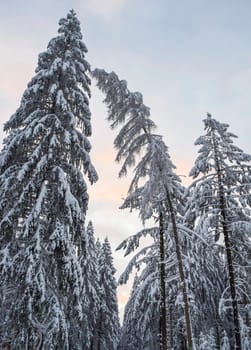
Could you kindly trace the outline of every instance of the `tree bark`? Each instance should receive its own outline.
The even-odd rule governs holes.
[[[97,350],[101,350],[101,340],[102,330],[101,332],[102,324],[102,310],[100,307],[100,314],[98,324],[97,341]]]
[[[231,247],[229,231],[227,221],[227,207],[222,178],[222,172],[220,164],[219,156],[219,152],[216,144],[214,134],[213,135],[213,141],[215,160],[215,164],[217,176],[218,183],[219,199],[220,210],[224,240],[226,252],[228,272],[229,272],[229,280],[231,299],[232,303],[233,317],[234,326],[235,342],[235,350],[241,350],[241,345],[240,326],[238,308],[236,289],[235,276],[233,262]]]
[[[248,295],[244,294],[243,299],[245,307],[245,314],[246,325],[248,329],[248,333],[251,339],[251,328],[249,314],[248,309],[246,307],[247,306],[249,302],[248,301],[247,296]]]
[[[172,225],[175,244],[176,254],[177,259],[178,263],[178,268],[181,286],[183,298],[184,308],[185,320],[186,326],[187,340],[188,350],[193,350],[193,345],[192,332],[190,314],[190,309],[188,300],[186,284],[184,272],[181,252],[179,239],[175,214],[170,195],[168,188],[166,188],[166,195],[167,203]]]
[[[159,246],[160,252],[160,332],[160,346],[161,350],[167,350],[167,332],[166,327],[167,323],[166,318],[166,296],[165,275],[165,243],[164,236],[165,232],[163,214],[164,213],[160,212],[159,222],[160,236]]]
[[[219,350],[220,350],[221,341],[220,336],[220,330],[218,324],[215,325],[216,342],[216,349]]]
[[[169,314],[170,312],[169,319],[170,335],[170,349],[173,349],[174,344],[173,337],[173,310],[172,303],[169,308]]]

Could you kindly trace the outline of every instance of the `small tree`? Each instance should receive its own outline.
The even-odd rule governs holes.
[[[227,332],[224,332],[222,342],[221,349],[224,350],[230,350],[230,346],[228,337],[226,333]]]
[[[99,296],[99,306],[97,322],[96,329],[96,336],[94,349],[101,350],[115,350],[118,344],[120,333],[120,326],[118,314],[118,307],[116,289],[117,291],[117,284],[114,275],[116,271],[113,265],[113,261],[110,244],[106,237],[101,247],[99,243],[97,245],[98,252],[99,270],[99,283],[100,287]]]
[[[214,335],[212,330],[208,330],[210,331],[205,334],[201,333],[199,340],[199,343],[198,350],[212,350],[216,349],[216,344]]]
[[[86,47],[82,40],[79,22],[74,12],[70,11],[66,18],[59,20],[59,35],[51,40],[46,51],[39,56],[36,74],[25,91],[19,108],[5,125],[8,135],[4,142],[4,147],[0,155],[0,265],[1,289],[4,301],[11,293],[12,305],[8,310],[2,307],[1,314],[3,319],[2,334],[10,339],[12,347],[18,349],[46,348],[69,349],[78,346],[80,321],[83,317],[81,294],[83,283],[80,266],[76,254],[76,247],[83,233],[85,215],[88,202],[87,188],[83,173],[87,175],[91,184],[97,180],[97,174],[91,162],[89,154],[91,147],[88,138],[91,134],[90,112],[88,98],[90,94],[89,64],[85,59]]]
[[[81,244],[79,257],[81,268],[83,280],[82,300],[83,308],[83,317],[81,330],[82,340],[82,349],[93,350],[94,348],[96,333],[96,327],[98,320],[99,309],[100,301],[99,297],[100,293],[100,283],[99,269],[98,254],[95,241],[94,234],[94,230],[92,222],[90,221],[87,226],[85,234],[82,238],[82,244]]]

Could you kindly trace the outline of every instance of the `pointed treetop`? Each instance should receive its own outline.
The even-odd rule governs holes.
[[[94,234],[94,229],[92,221],[89,221],[86,230],[86,235],[85,237],[87,250],[88,249],[94,250],[95,243]],[[92,251],[88,253],[90,254],[91,252],[91,256],[94,252],[95,251]]]
[[[90,220],[88,223],[87,228],[88,232],[89,230],[93,231],[94,229],[92,221]]]
[[[102,252],[104,260],[108,265],[111,269],[112,274],[114,275],[116,272],[116,270],[113,265],[113,260],[111,246],[107,236],[106,236],[104,240],[104,242],[102,246]]]
[[[63,34],[66,36],[68,36],[74,32],[75,36],[80,40],[82,39],[81,29],[80,26],[80,22],[78,19],[74,10],[70,10],[66,17],[59,20],[59,26],[58,33],[62,33]]]
[[[101,248],[102,246],[99,238],[97,238],[96,243],[97,254],[98,253],[100,253],[101,252]]]
[[[207,113],[207,118],[203,120],[205,126],[204,129],[213,129],[218,131],[220,133],[218,134],[224,135],[229,127],[229,125],[225,123],[222,123],[211,117],[213,116],[209,113]],[[227,136],[229,136],[237,138],[237,136],[233,134],[229,134],[228,132]]]

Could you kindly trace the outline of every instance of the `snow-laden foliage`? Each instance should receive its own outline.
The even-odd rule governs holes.
[[[201,333],[200,335],[199,342],[197,349],[200,350],[207,350],[212,349],[212,350],[217,348],[215,338],[214,332],[211,328],[211,330],[205,334]]]
[[[180,180],[173,170],[175,167],[170,159],[167,148],[161,137],[158,135],[149,135],[149,141],[144,154],[138,163],[135,169],[135,173],[133,178],[126,198],[121,208],[137,209],[139,210],[139,214],[143,222],[148,219],[154,216],[155,213],[159,213],[161,204],[166,201],[166,196],[167,190],[173,201],[175,206],[177,203],[181,208],[181,199],[183,195],[183,188],[180,183]]]
[[[114,145],[117,150],[116,160],[123,163],[119,175],[126,175],[130,167],[134,167],[134,175],[128,193],[121,208],[139,209],[141,219],[144,221],[152,216],[154,212],[158,213],[162,202],[166,200],[167,191],[173,202],[175,208],[176,202],[180,202],[183,192],[183,188],[178,177],[174,172],[175,167],[170,158],[167,147],[160,135],[151,133],[155,127],[154,123],[150,118],[150,109],[144,105],[142,95],[138,92],[131,92],[127,87],[127,82],[119,80],[118,76],[113,72],[109,74],[98,68],[92,73],[97,81],[98,88],[105,93],[105,102],[108,108],[108,119],[111,123],[112,128],[121,126],[118,134],[114,141]]]
[[[134,284],[127,304],[126,304],[121,337],[119,343],[118,350],[124,350],[128,349],[137,350],[150,349],[155,350],[159,350],[159,287],[158,276],[155,276],[154,281],[151,281],[151,277],[144,279],[143,273],[139,279],[136,275],[134,280]],[[151,275],[156,274],[156,267],[153,259],[151,263],[144,269],[145,274],[149,274]]]
[[[7,308],[1,302],[1,337],[11,342],[12,348],[19,349],[35,349],[40,343],[43,348],[72,349],[73,345],[80,349],[78,341],[81,321],[83,319],[82,300],[83,278],[76,252],[76,246],[83,235],[85,214],[88,202],[87,187],[83,172],[92,184],[97,180],[97,174],[91,162],[89,153],[91,148],[88,138],[91,134],[91,126],[89,104],[90,91],[89,64],[85,58],[87,50],[82,38],[79,22],[74,12],[70,11],[66,18],[59,20],[59,35],[50,41],[46,51],[39,55],[38,63],[35,74],[24,93],[19,107],[5,125],[5,130],[8,134],[4,141],[4,147],[0,155],[0,267],[2,300],[9,302],[11,296],[11,307]]]
[[[126,282],[133,268],[136,268],[137,272],[129,300],[126,306],[125,311],[122,329],[122,334],[118,349],[124,350],[128,348],[138,350],[148,349],[159,350],[160,346],[159,321],[160,323],[160,302],[161,298],[160,293],[159,249],[159,227],[148,229],[153,241],[152,244],[138,251],[133,257],[119,280],[121,284]],[[166,257],[165,266],[167,278],[167,284],[170,289],[169,282],[174,278],[177,282],[178,276],[173,274],[173,269],[176,264],[175,254],[169,255],[169,249]],[[129,237],[119,249],[123,248],[127,254],[127,247],[132,246],[133,241],[138,241],[142,235],[143,230],[133,236]]]
[[[114,145],[118,151],[115,159],[119,162],[123,160],[123,163],[119,175],[122,176],[127,174],[128,169],[136,164],[136,157],[141,153],[143,148],[148,144],[149,140],[148,134],[155,128],[155,124],[150,118],[150,109],[143,102],[142,93],[129,91],[126,81],[122,80],[120,81],[118,77],[114,72],[108,73],[101,69],[94,69],[93,75],[97,81],[97,85],[104,94],[105,92],[105,99],[104,101],[108,109],[108,120],[110,123],[112,129],[122,126],[117,136],[114,141]]]
[[[200,146],[199,155],[190,173],[196,179],[188,189],[187,194],[187,203],[185,219],[186,223],[211,244],[214,254],[218,254],[218,264],[222,265],[226,272],[225,286],[220,297],[215,298],[215,304],[218,304],[219,316],[230,342],[230,349],[236,342],[236,348],[240,349],[243,335],[239,336],[242,330],[241,323],[249,324],[250,294],[250,265],[251,237],[250,233],[251,213],[250,199],[251,181],[251,156],[243,152],[239,147],[235,146],[233,140],[236,136],[228,131],[228,125],[217,121],[209,113],[204,121],[205,129],[205,135],[198,138],[195,144]],[[215,266],[215,269],[220,270],[222,266]],[[231,335],[235,333],[235,340]],[[225,349],[228,346],[225,340]]]
[[[100,293],[100,283],[98,253],[96,246],[94,235],[94,230],[92,222],[90,221],[87,226],[85,234],[82,238],[80,248],[80,252],[79,257],[83,279],[82,301],[83,317],[81,329],[81,349],[86,350],[93,349],[94,343],[96,335],[96,328],[98,320],[99,315]]]
[[[222,241],[222,229],[221,225],[223,208],[222,194],[224,188],[228,209],[227,225],[233,231],[236,226],[238,239],[246,249],[250,244],[250,235],[248,239],[250,216],[250,168],[248,164],[250,157],[233,144],[232,138],[236,136],[227,131],[228,125],[217,122],[209,115],[205,122],[206,135],[199,138],[196,143],[201,145],[200,154],[191,172],[192,177],[197,177],[201,172],[204,181],[196,180],[187,192],[188,196],[183,198],[184,190],[176,173],[161,135],[153,134],[154,123],[150,119],[150,111],[143,103],[142,94],[130,92],[125,81],[120,81],[115,73],[108,74],[103,70],[96,69],[93,74],[98,83],[98,87],[105,93],[105,102],[108,108],[108,118],[112,128],[122,126],[114,142],[117,153],[116,161],[123,163],[119,175],[127,175],[129,167],[134,167],[134,175],[127,195],[121,207],[138,211],[143,223],[148,219],[154,217],[159,223],[159,234],[163,239],[158,241],[160,249],[155,258],[159,259],[160,278],[166,278],[167,290],[173,284],[175,297],[172,302],[176,307],[180,305],[184,310],[185,318],[181,319],[181,312],[174,312],[172,316],[179,328],[172,333],[184,335],[184,319],[185,319],[188,342],[184,338],[175,346],[182,347],[187,342],[188,347],[192,349],[191,324],[189,318],[192,317],[193,331],[197,345],[200,337],[207,333],[207,329],[213,329],[218,348],[220,336],[224,328],[230,337],[229,312],[224,317],[219,307],[219,300],[222,300],[223,310],[225,305],[223,296],[226,288],[227,278],[226,271],[228,258],[217,243]],[[135,266],[138,270],[143,264],[148,265],[151,260],[151,247],[145,247],[134,256],[119,280],[124,284]],[[243,249],[236,249],[236,253],[239,257],[238,268],[238,286],[242,286],[242,294],[246,295],[243,280],[248,280],[247,269],[242,267],[248,262],[247,254],[242,255]],[[170,278],[166,269],[163,277],[163,263],[167,268],[167,261],[162,261],[161,250],[165,245],[165,251],[176,254],[176,270]],[[125,249],[126,256],[139,246],[139,239],[146,234],[146,229],[121,243],[120,248]],[[146,283],[138,282],[133,295],[134,299],[140,290],[151,279],[146,277]],[[174,239],[168,247],[164,244],[168,234]],[[161,225],[161,216],[167,225],[168,230]],[[181,283],[180,287],[174,277],[178,276]],[[170,303],[169,295],[165,295],[166,301]],[[249,296],[246,296],[245,306],[248,302]],[[210,315],[208,315],[208,302],[210,306]],[[161,344],[162,349],[166,349],[166,345]],[[158,286],[162,291],[163,283]],[[245,239],[242,233],[245,227]],[[163,297],[163,290],[158,296]],[[183,207],[187,201],[186,211]],[[145,310],[146,315],[149,305]]]
[[[110,244],[106,237],[102,246],[98,241],[96,246],[98,256],[99,272],[99,296],[98,315],[95,330],[95,336],[93,349],[101,350],[116,350],[120,335],[120,326],[118,314],[118,306],[116,290],[117,284],[114,275],[116,271],[114,267]]]
[[[108,119],[112,128],[121,126],[119,132],[114,141],[114,145],[117,150],[116,161],[123,163],[120,172],[120,176],[127,174],[129,168],[134,167],[134,176],[129,187],[128,194],[121,208],[138,209],[141,218],[143,222],[153,216],[153,212],[159,212],[160,203],[165,199],[167,189],[172,198],[182,199],[183,191],[179,178],[174,171],[175,167],[170,158],[167,147],[160,135],[151,133],[156,126],[150,118],[150,111],[148,107],[144,105],[141,93],[137,92],[131,92],[127,87],[127,83],[123,80],[119,80],[118,76],[113,72],[109,74],[103,70],[99,69],[95,69],[93,75],[97,81],[97,85],[105,95],[104,101],[108,109]]]
[[[168,150],[161,136],[152,133],[155,126],[151,120],[149,108],[144,105],[142,95],[136,91],[136,93],[130,92],[125,81],[120,81],[117,75],[113,72],[109,74],[103,70],[97,69],[92,73],[97,81],[98,88],[105,93],[105,102],[108,108],[108,119],[111,123],[112,128],[121,126],[120,130],[114,142],[117,153],[116,160],[123,163],[119,175],[122,176],[127,174],[129,168],[134,167],[134,176],[127,195],[121,208],[128,208],[131,210],[138,210],[143,223],[148,219],[154,217],[159,223],[159,250],[157,254],[159,263],[158,268],[160,272],[159,279],[160,299],[161,349],[167,350],[166,337],[166,332],[165,279],[164,257],[165,251],[165,230],[161,221],[170,221],[172,229],[170,232],[175,243],[174,250],[177,256],[178,272],[184,305],[184,310],[188,344],[189,349],[192,350],[192,337],[189,306],[187,295],[186,283],[177,227],[178,214],[182,212],[182,199],[184,191],[179,178],[174,171],[175,167],[172,162],[169,155]],[[128,274],[131,271],[132,261],[126,271],[122,280],[126,281]],[[134,247],[138,244],[136,240]]]
[[[152,245],[147,246],[137,251],[129,263],[119,280],[120,284],[126,283],[134,267],[137,271],[137,277],[130,298],[126,307],[122,330],[122,335],[119,349],[127,349],[127,344],[131,344],[132,348],[145,349],[148,343],[152,344],[148,349],[158,349],[159,343],[158,326],[160,303],[159,270],[159,230],[156,226],[149,230],[153,239]],[[218,306],[214,299],[219,299],[224,288],[225,270],[214,268],[220,265],[218,259],[211,247],[191,232],[180,240],[183,254],[183,260],[186,267],[189,300],[194,339],[200,339],[202,332],[207,335],[207,330],[211,327],[215,327],[215,323],[219,322],[218,311]],[[166,300],[168,320],[167,321],[167,336],[169,347],[181,348],[186,342],[184,326],[184,322],[183,299],[180,287],[174,243],[171,238],[171,224],[165,234],[166,247],[165,262]],[[134,242],[139,246],[139,241],[142,236],[143,230],[123,242],[119,248],[124,250],[126,255],[129,247],[135,247]]]

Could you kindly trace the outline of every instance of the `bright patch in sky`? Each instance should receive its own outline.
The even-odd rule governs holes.
[[[111,18],[114,15],[122,9],[125,4],[127,0],[89,0],[85,5],[87,8],[95,14],[103,17],[107,19]]]

